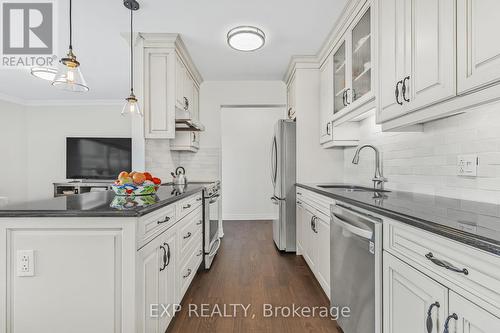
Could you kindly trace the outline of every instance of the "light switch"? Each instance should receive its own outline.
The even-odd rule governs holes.
[[[457,159],[457,175],[462,176],[470,176],[474,177],[477,176],[478,156],[476,155],[459,155]]]
[[[17,253],[17,276],[22,277],[30,276],[34,276],[34,251],[32,250],[18,250]]]

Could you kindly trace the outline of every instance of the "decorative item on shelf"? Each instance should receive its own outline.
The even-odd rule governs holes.
[[[125,99],[126,101],[121,113],[122,115],[133,114],[138,115],[142,117],[143,113],[139,105],[138,100],[134,93],[134,43],[133,20],[133,13],[141,7],[138,2],[134,0],[124,0],[124,6],[130,10],[130,84],[131,88],[130,91],[130,95]]]
[[[134,196],[116,196],[111,203],[109,207],[121,210],[127,210],[136,209],[136,208],[149,206],[159,201],[158,196],[154,195]]]
[[[75,54],[73,53],[72,38],[72,0],[69,0],[69,50],[66,57],[60,59],[59,69],[52,83],[52,85],[61,89],[74,92],[85,92],[89,90],[85,80],[80,70],[80,64],[77,59]]]
[[[247,52],[252,51],[256,51],[264,46],[266,37],[264,32],[260,29],[256,27],[250,26],[239,26],[230,30],[227,35],[227,42],[230,47],[236,50],[241,51]]]

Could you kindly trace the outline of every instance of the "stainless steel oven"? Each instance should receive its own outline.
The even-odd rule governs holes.
[[[220,197],[221,193],[220,182],[215,182],[207,185],[203,191],[204,227],[204,263],[205,269],[209,269],[216,255],[221,243],[222,229],[220,214]]]

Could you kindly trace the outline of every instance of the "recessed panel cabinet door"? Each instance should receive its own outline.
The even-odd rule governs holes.
[[[296,225],[297,231],[296,229],[297,248],[303,251],[301,252],[303,253],[298,253],[303,255],[304,250],[303,249],[303,221],[304,223],[303,217],[304,213],[304,209],[300,200],[297,201],[296,210]]]
[[[332,130],[332,125],[331,121],[333,114],[333,57],[329,56],[323,65],[320,69],[320,143],[322,144],[330,141],[333,139]]]
[[[317,271],[317,277],[324,290],[326,295],[330,298],[330,233],[330,229],[329,220],[321,218],[317,218],[316,223],[317,236],[318,258]]]
[[[464,333],[487,333],[500,332],[500,318],[495,316],[459,295],[451,291],[450,290],[449,303],[449,311],[450,315],[456,314],[458,319],[450,319],[449,326],[449,332]]]
[[[175,106],[174,102],[175,94],[175,56],[174,51],[169,49],[153,48],[146,48],[145,51],[144,105],[145,121],[145,134],[146,138],[170,139],[175,137]]]
[[[456,13],[455,0],[406,0],[406,15],[405,30],[407,34],[406,50],[407,56],[405,61],[406,65],[406,75],[402,78],[401,93],[403,102],[409,112],[417,110],[436,103],[456,96],[456,25],[455,21]]]
[[[169,308],[168,315],[161,316],[159,319],[159,327],[161,333],[165,332],[175,313],[173,309],[176,304],[180,303],[180,297],[179,293],[180,285],[177,280],[178,276],[177,272],[178,268],[178,257],[180,257],[177,240],[177,227],[167,230],[164,234],[159,236],[160,242],[160,256],[162,257],[166,254],[167,256],[165,264],[162,260],[160,263],[159,292],[159,302]]]
[[[430,278],[419,272],[410,266],[384,251],[383,258],[383,324],[385,333],[439,333],[443,332],[443,325],[448,313],[448,289]]]
[[[458,46],[458,93],[463,93],[494,83],[500,80],[500,43],[498,39],[498,33],[500,30],[500,22],[499,18],[500,8],[500,1],[496,0],[457,0],[457,20],[458,34],[457,38]]]
[[[379,51],[378,60],[379,71],[378,122],[383,122],[403,115],[405,111],[402,100],[401,91],[402,80],[405,76],[406,58],[406,46],[407,41],[405,37],[405,13],[406,1],[396,0],[379,0],[379,31],[378,35]]]

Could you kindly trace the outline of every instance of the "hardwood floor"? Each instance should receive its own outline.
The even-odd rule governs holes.
[[[294,254],[283,254],[276,250],[272,237],[272,223],[268,221],[229,221],[224,224],[225,237],[210,271],[199,271],[182,302],[182,309],[173,320],[167,332],[171,333],[208,332],[224,333],[229,332],[332,332],[337,333],[335,321],[318,316],[306,318],[288,317],[264,317],[263,304],[271,304],[275,306],[304,306],[329,307],[329,301],[302,257]],[[222,313],[224,304],[227,308],[226,314],[234,312],[231,304],[251,305],[246,316],[242,308],[238,305],[235,317],[200,317],[202,304],[205,304],[210,314],[217,304]]]

